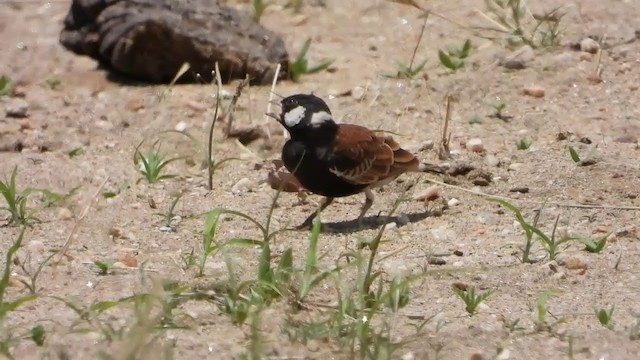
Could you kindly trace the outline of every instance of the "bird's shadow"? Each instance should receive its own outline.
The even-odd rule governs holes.
[[[334,222],[323,222],[321,228],[321,233],[329,233],[348,234],[358,232],[364,230],[369,230],[378,229],[386,224],[392,223],[396,223],[397,227],[401,227],[411,223],[420,221],[432,215],[432,211],[427,209],[425,211],[401,215],[395,216],[378,215],[372,216],[367,216],[363,218],[362,224],[356,219],[346,221]],[[402,219],[400,217],[408,217],[408,223],[406,218]]]

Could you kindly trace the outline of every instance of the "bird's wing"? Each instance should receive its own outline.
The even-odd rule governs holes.
[[[419,161],[414,155],[400,147],[391,136],[381,136],[364,127],[348,124],[343,124],[339,126],[336,138],[332,148],[330,162],[330,170],[335,174],[352,183],[359,184],[374,184],[390,178],[394,178],[407,171],[416,171],[419,165]]]

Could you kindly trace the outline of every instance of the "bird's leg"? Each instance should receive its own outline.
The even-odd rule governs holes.
[[[333,197],[325,197],[321,205],[318,210],[313,212],[303,223],[297,226],[296,225],[296,229],[303,229],[311,227],[312,224],[317,214],[321,212],[331,204],[334,199]]]
[[[365,201],[361,209],[360,215],[359,215],[358,220],[358,224],[361,228],[363,225],[363,220],[364,216],[366,213],[371,207],[374,201],[375,197],[371,189],[366,189],[364,192],[366,197]]]

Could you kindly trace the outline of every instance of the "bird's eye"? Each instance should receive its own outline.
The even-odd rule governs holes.
[[[292,105],[293,105],[297,104],[297,100],[292,98],[293,99],[288,99],[288,103]]]

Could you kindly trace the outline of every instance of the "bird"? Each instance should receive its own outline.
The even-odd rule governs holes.
[[[296,229],[310,228],[316,215],[333,203],[334,198],[343,197],[364,193],[365,200],[357,220],[361,228],[363,224],[363,218],[373,204],[375,198],[372,189],[387,185],[405,172],[419,172],[444,173],[444,168],[436,165],[420,162],[415,155],[401,147],[392,137],[356,124],[336,123],[326,102],[316,95],[300,93],[285,97],[280,102],[281,114],[269,113],[267,115],[276,119],[289,133],[289,138],[284,145],[281,152],[282,161],[287,170],[310,192],[324,197],[318,211],[311,214]]]

